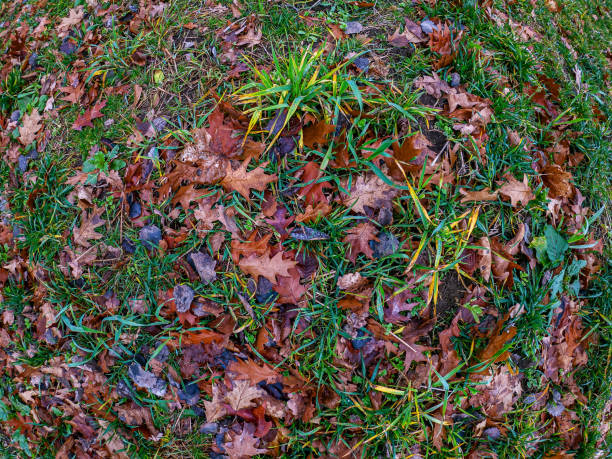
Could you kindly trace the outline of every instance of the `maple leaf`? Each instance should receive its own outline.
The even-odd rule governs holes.
[[[42,118],[37,109],[33,109],[31,115],[25,114],[23,117],[23,125],[19,129],[20,136],[19,139],[21,143],[25,146],[29,145],[36,140],[37,133],[43,128],[41,122]]]
[[[344,243],[349,243],[350,247],[349,251],[348,258],[352,263],[356,262],[357,255],[361,253],[365,254],[368,258],[373,259],[373,251],[369,244],[370,240],[379,241],[378,237],[375,236],[375,226],[368,222],[364,222],[357,225],[347,231],[347,235],[343,240]]]
[[[231,437],[232,441],[224,445],[225,453],[229,455],[230,459],[242,459],[246,457],[251,457],[258,454],[266,454],[268,450],[256,448],[256,446],[260,440],[252,435],[254,434],[248,432],[246,426],[243,426],[243,429],[240,434],[235,434]]]
[[[343,196],[343,204],[348,207],[352,206],[352,210],[359,213],[366,214],[364,205],[372,208],[389,207],[390,200],[397,194],[397,190],[388,185],[374,174],[359,176],[354,183],[348,196]]]
[[[503,196],[509,198],[513,207],[520,205],[518,204],[526,205],[535,198],[535,196],[528,184],[527,174],[524,174],[522,183],[514,178],[511,174],[506,174],[504,178],[508,181],[503,184],[499,190],[499,193]]]
[[[234,170],[229,163],[227,164],[226,175],[220,183],[225,189],[231,191],[236,191],[248,200],[249,198],[250,189],[254,189],[262,192],[268,184],[277,180],[277,175],[266,175],[263,168],[267,165],[267,161],[250,172],[246,170],[251,158],[247,158],[238,169]]]
[[[238,264],[241,269],[246,273],[252,275],[255,279],[259,276],[263,276],[271,282],[275,284],[277,281],[275,276],[290,276],[289,269],[296,267],[297,263],[293,260],[283,260],[283,252],[279,252],[271,258],[270,257],[269,251],[260,257],[254,254],[242,259]]]
[[[247,408],[251,408],[254,404],[253,400],[260,398],[265,394],[260,387],[252,386],[250,382],[246,380],[233,381],[233,389],[225,395],[225,399],[229,404],[233,410],[238,411]]]
[[[106,221],[100,218],[101,213],[92,212],[91,218],[87,216],[87,212],[84,211],[81,215],[81,225],[79,228],[75,228],[73,232],[73,239],[76,244],[85,247],[90,247],[91,245],[88,241],[92,239],[97,241],[105,236],[95,231],[95,229],[105,224]]]
[[[71,128],[80,132],[84,127],[93,127],[92,120],[104,116],[104,115],[100,110],[105,107],[107,102],[106,100],[103,100],[84,112],[86,113],[82,115],[78,116]]]

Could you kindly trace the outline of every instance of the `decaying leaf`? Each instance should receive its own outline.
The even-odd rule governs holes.
[[[383,182],[377,175],[371,174],[372,175],[359,176],[352,185],[349,196],[343,196],[343,204],[352,208],[353,211],[364,214],[366,213],[365,206],[375,209],[382,207],[390,207],[390,202],[397,194],[397,190]]]
[[[238,169],[234,170],[229,163],[227,165],[226,174],[220,184],[228,191],[236,191],[248,200],[251,188],[262,192],[268,184],[277,180],[277,175],[266,175],[263,168],[268,164],[264,163],[251,171],[247,172],[247,168],[250,158],[247,158]]]

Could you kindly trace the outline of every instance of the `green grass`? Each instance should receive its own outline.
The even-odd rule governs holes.
[[[354,448],[363,457],[404,457],[419,453],[426,457],[460,457],[492,450],[500,457],[542,457],[568,449],[546,408],[534,410],[524,401],[525,395],[548,389],[567,395],[575,389],[567,378],[551,383],[538,365],[544,345],[559,318],[560,295],[585,303],[578,314],[594,340],[588,348],[588,361],[571,375],[587,401],[573,404],[584,438],[572,453],[586,458],[609,449],[611,438],[600,438],[599,430],[612,389],[609,367],[612,293],[610,230],[611,220],[610,99],[607,57],[610,34],[610,13],[583,0],[567,3],[558,14],[525,2],[493,2],[494,7],[538,31],[544,39],[522,43],[509,26],[496,26],[477,2],[376,2],[374,9],[346,1],[290,2],[243,1],[239,17],[234,17],[228,0],[217,10],[182,0],[170,3],[151,26],[133,34],[124,24],[104,25],[105,18],[92,15],[73,35],[78,44],[87,46],[81,55],[56,54],[61,42],[51,28],[39,53],[39,69],[33,77],[17,67],[1,84],[0,115],[7,119],[14,110],[43,112],[49,96],[40,94],[42,74],[57,73],[60,87],[76,66],[99,95],[106,88],[129,85],[127,94],[105,96],[104,116],[80,132],[70,129],[75,119],[89,107],[73,103],[46,120],[49,143],[25,173],[6,161],[0,162],[0,194],[10,202],[10,225],[16,229],[14,245],[0,246],[0,266],[20,258],[30,270],[2,281],[0,310],[17,318],[2,325],[11,338],[10,361],[0,380],[0,452],[7,457],[53,457],[63,443],[80,435],[62,404],[46,409],[36,425],[48,428],[37,438],[18,424],[41,408],[23,401],[18,394],[31,390],[54,395],[20,374],[63,361],[74,379],[84,377],[83,361],[96,367],[104,382],[82,406],[90,417],[110,420],[110,430],[122,436],[130,457],[208,457],[215,435],[202,434],[204,389],[197,407],[190,407],[134,390],[131,398],[117,393],[118,387],[132,384],[126,370],[134,361],[152,369],[152,355],[174,337],[216,326],[212,315],[188,325],[169,312],[162,293],[184,282],[200,297],[222,305],[226,319],[235,321],[232,350],[277,367],[284,376],[298,375],[309,384],[301,391],[313,397],[315,421],[281,421],[280,457],[303,457]],[[255,190],[249,200],[214,183],[201,191],[221,193],[218,203],[235,212],[240,233],[271,233],[271,243],[288,252],[310,256],[316,267],[303,302],[296,306],[248,298],[252,311],[247,310],[239,296],[247,293],[248,276],[231,260],[230,235],[218,221],[210,231],[194,231],[193,209],[173,212],[172,197],[155,195],[171,166],[173,152],[191,139],[193,128],[205,126],[215,104],[213,91],[248,115],[251,136],[267,145],[265,153],[249,167],[267,160],[266,173],[278,175],[274,198],[292,217],[306,210],[296,173],[311,160],[321,167],[319,182],[331,183],[331,213],[306,225],[329,235],[328,240],[300,241],[282,236],[263,216],[268,195]],[[340,276],[355,272],[370,280],[369,316],[388,337],[401,337],[405,327],[385,322],[385,302],[393,291],[406,289],[415,294],[415,313],[450,302],[416,343],[430,347],[427,356],[442,359],[439,333],[448,328],[461,303],[447,299],[444,287],[455,277],[467,285],[481,285],[487,300],[470,306],[478,325],[461,324],[452,344],[462,362],[450,377],[432,374],[417,384],[416,365],[405,368],[403,351],[380,358],[363,350],[348,367],[345,360],[357,332],[370,336],[373,332],[340,304],[347,294],[336,285]],[[547,238],[549,192],[534,165],[534,152],[556,147],[559,138],[568,140],[572,152],[586,156],[570,173],[593,215],[601,209],[581,240],[567,232],[574,210],[565,210],[556,230],[572,245],[556,263],[540,255],[535,266],[514,271],[512,287],[484,281],[478,271],[468,277],[462,265],[479,247],[478,238],[490,235],[507,244],[521,223],[528,223],[529,237]],[[189,234],[176,248],[149,251],[138,241],[141,224],[131,223],[122,206],[126,191],[91,186],[92,205],[102,210],[101,242],[107,247],[77,280],[68,273],[66,255],[82,213],[66,181],[87,163],[91,150],[107,138],[119,148],[103,154],[106,167],[115,159],[121,177],[155,146],[160,155],[150,174],[151,197],[141,203],[150,223]],[[388,170],[364,151],[376,139],[390,145],[392,137],[435,128],[457,147],[453,183],[443,185],[409,173],[394,201],[393,222],[383,227],[374,216],[359,216],[339,203],[340,189],[364,174],[384,175]],[[437,72],[447,82],[456,71],[467,92],[490,99],[494,114],[488,126],[484,162],[456,129],[446,110],[432,110],[412,85],[415,78],[432,73],[436,58],[425,44],[408,50],[390,47],[386,38],[408,18],[418,22],[426,16],[466,27],[453,63]],[[498,438],[475,435],[476,426],[487,417],[483,410],[466,403],[483,388],[477,384],[479,355],[489,342],[484,333],[517,303],[524,306],[524,313],[508,322],[517,329],[515,338],[502,347],[512,355],[505,365],[522,376],[523,397],[493,423],[504,431]],[[267,123],[284,110],[283,129],[309,116],[334,124],[341,114],[352,113],[344,141],[352,166],[334,168],[336,139],[319,151],[300,145],[281,159],[274,157],[273,145],[286,131],[267,129]],[[525,173],[536,197],[522,210],[501,199],[478,206],[460,202],[459,186],[469,189],[496,188],[507,172],[520,180]],[[373,260],[361,254],[354,265],[348,259],[347,230],[364,220],[400,239],[396,253]],[[263,37],[260,45],[240,47],[246,70],[231,79],[225,78],[235,65],[224,58],[223,28],[243,23],[252,13]],[[566,274],[591,236],[605,239],[601,270],[586,289],[575,289],[576,274]],[[181,264],[193,250],[211,251],[216,233],[225,236],[217,260],[217,280],[208,285],[190,279]],[[565,118],[543,119],[526,89],[529,85],[547,91],[542,75],[559,84],[558,110]],[[285,327],[287,348],[272,358],[256,350],[259,329],[270,324]],[[160,438],[152,440],[144,428],[129,427],[115,416],[118,409],[138,405],[149,411]],[[45,302],[54,310],[59,343],[47,343],[39,336],[37,319]],[[168,119],[168,131],[128,145],[138,120]],[[226,368],[213,359],[197,363],[201,390],[224,378]],[[352,36],[337,42],[328,35],[327,23],[344,27],[351,20],[363,23],[369,42]],[[379,56],[389,69],[389,78],[354,72],[354,58]],[[40,13],[27,13],[28,23],[35,28],[40,14],[62,19],[78,2],[49,2]],[[186,358],[180,348],[171,350],[161,375],[181,374]],[[445,412],[454,412],[441,449],[434,446],[435,427]],[[135,244],[134,254],[113,256],[127,238]],[[532,149],[512,145],[508,132],[515,131]],[[130,56],[138,49],[147,56],[146,66],[135,65]],[[219,423],[241,425],[246,420],[234,415]],[[139,104],[135,104],[133,85],[143,88]],[[134,299],[144,300],[144,311],[133,309]],[[91,33],[100,35],[94,43],[85,43]],[[15,144],[20,132],[6,133]],[[2,9],[2,21],[15,19]],[[576,69],[581,69],[580,88],[576,82]]]

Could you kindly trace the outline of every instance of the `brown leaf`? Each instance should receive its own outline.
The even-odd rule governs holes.
[[[85,13],[82,5],[72,8],[69,12],[69,16],[64,18],[60,22],[60,24],[56,26],[56,31],[59,37],[62,38],[66,37],[70,31],[73,27],[78,25],[82,22]]]
[[[305,197],[305,203],[308,205],[317,205],[327,203],[327,198],[322,190],[331,188],[330,182],[326,181],[319,182],[318,179],[322,175],[319,164],[313,161],[311,161],[304,165],[301,169],[297,171],[300,176],[300,182],[306,185],[299,187],[298,194]]]
[[[258,454],[267,454],[267,449],[260,449],[255,446],[259,443],[259,439],[253,436],[253,434],[248,432],[246,426],[243,426],[243,429],[240,434],[234,434],[231,438],[232,441],[224,445],[225,451],[229,456],[230,459],[243,459],[246,457],[251,457]]]
[[[391,45],[395,47],[405,47],[414,44],[425,42],[427,39],[419,25],[408,19],[405,19],[405,28],[404,32],[400,33],[398,28],[393,34],[388,36],[388,40]]]
[[[101,213],[92,212],[92,214],[89,218],[84,210],[81,216],[81,225],[79,228],[75,228],[73,232],[73,239],[76,244],[86,248],[92,246],[88,241],[92,239],[95,240],[99,240],[105,236],[95,231],[95,229],[105,224],[106,221],[100,218]]]
[[[180,188],[174,196],[171,203],[175,206],[178,202],[185,210],[189,209],[190,203],[193,201],[198,201],[203,195],[207,194],[207,190],[195,189],[193,184],[189,184],[184,186]]]
[[[349,292],[356,292],[367,283],[367,279],[363,277],[360,273],[356,272],[346,274],[338,278],[337,284],[340,289]]]
[[[85,112],[83,115],[79,115],[73,124],[72,129],[80,131],[85,127],[93,127],[92,120],[98,118],[105,116],[100,110],[105,107],[107,102],[106,100],[102,100],[102,101],[96,104]]]
[[[261,256],[265,254],[269,249],[269,242],[273,234],[266,234],[261,239],[257,239],[257,231],[253,231],[245,242],[242,242],[236,239],[232,239],[231,244],[231,252],[233,261],[236,265],[242,257],[247,257],[253,255],[253,254]]]
[[[317,146],[323,147],[328,143],[327,136],[335,131],[335,125],[328,124],[322,120],[318,122],[314,123],[303,129],[303,141],[305,146],[311,149],[313,149]]]
[[[250,382],[245,380],[233,381],[233,389],[225,395],[225,399],[229,404],[233,410],[238,411],[242,409],[253,407],[255,399],[261,398],[265,393],[258,387],[252,386]]]
[[[254,360],[249,359],[247,360],[241,360],[233,361],[229,366],[230,371],[237,373],[236,379],[239,380],[249,379],[252,384],[257,384],[264,380],[269,384],[273,384],[280,380],[281,376],[277,371],[265,363],[260,367]]]
[[[307,223],[312,222],[316,220],[320,217],[324,217],[330,213],[332,209],[326,202],[321,201],[316,204],[314,208],[309,203],[303,213],[297,214],[295,217],[295,221],[301,223]]]
[[[276,276],[290,276],[289,269],[296,267],[297,263],[293,260],[283,260],[283,252],[279,252],[271,258],[269,252],[268,252],[260,257],[254,254],[242,259],[238,264],[243,271],[257,279],[259,275],[264,277],[274,284],[278,283],[277,282]]]
[[[479,268],[482,276],[485,281],[490,280],[492,261],[492,257],[490,243],[488,237],[483,237],[478,241],[478,245],[482,246],[484,249],[478,249],[479,261]]]
[[[263,168],[267,165],[267,161],[248,173],[247,168],[251,158],[247,158],[238,169],[234,170],[229,163],[227,164],[226,175],[220,183],[227,191],[236,191],[249,200],[250,189],[254,189],[262,192],[268,184],[277,180],[277,175],[266,175]]]
[[[481,407],[487,416],[494,418],[498,418],[512,409],[513,406],[522,394],[521,373],[512,374],[506,366],[499,366],[493,375],[479,375],[473,376],[474,380],[483,384],[475,386],[478,392],[469,399],[469,404],[474,407]]]
[[[206,414],[206,419],[208,423],[214,422],[223,417],[228,413],[224,406],[223,401],[223,397],[219,388],[219,384],[212,384],[212,401],[204,401],[204,403]]]
[[[528,175],[524,174],[522,183],[514,178],[511,174],[506,174],[505,177],[506,181],[499,190],[499,193],[503,196],[509,198],[513,207],[517,207],[519,204],[526,205],[536,197],[529,186],[527,176]]]
[[[573,196],[574,192],[574,186],[569,182],[572,178],[572,174],[563,170],[559,165],[555,164],[545,166],[541,171],[542,175],[542,180],[549,189],[549,196],[556,199],[564,197],[569,198]]]
[[[460,202],[463,203],[475,201],[495,201],[498,197],[498,192],[491,192],[490,188],[485,188],[481,190],[467,190],[463,188],[459,190],[463,196]]]
[[[442,97],[442,94],[453,94],[458,93],[456,89],[451,87],[448,83],[440,79],[437,73],[434,72],[431,76],[423,76],[418,78],[414,80],[414,84],[416,88],[420,89],[424,89],[426,93],[436,98]]]
[[[371,240],[377,241],[379,240],[375,233],[376,230],[373,224],[366,222],[357,225],[347,231],[347,235],[343,240],[344,243],[350,243],[349,253],[347,257],[354,264],[359,253],[362,253],[372,260],[373,258],[373,251],[369,244]]]
[[[31,115],[25,114],[23,117],[23,125],[19,127],[19,131],[20,135],[19,139],[21,143],[25,146],[29,145],[36,140],[37,134],[42,128],[41,122],[42,118],[37,109],[33,109]]]
[[[397,195],[397,190],[388,185],[374,174],[370,175],[360,176],[355,180],[348,196],[343,196],[342,200],[344,205],[348,207],[352,206],[353,211],[364,214],[366,213],[364,205],[374,209],[382,207],[390,207],[390,202],[393,197]]]

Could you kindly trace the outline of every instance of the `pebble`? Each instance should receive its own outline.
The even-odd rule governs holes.
[[[147,225],[140,230],[139,235],[140,240],[146,247],[151,249],[156,248],[161,240],[161,236],[162,236],[160,228],[154,225]]]
[[[174,287],[174,297],[177,311],[181,313],[188,311],[194,298],[194,292],[192,288],[187,285],[178,285]]]
[[[373,256],[376,258],[381,258],[385,256],[389,256],[397,251],[399,247],[399,241],[392,233],[382,232],[378,234],[379,241],[370,241],[371,248],[373,249]]]
[[[363,25],[360,23],[356,21],[350,21],[346,23],[346,28],[345,33],[349,35],[353,34],[357,34],[361,32],[363,29]]]
[[[366,73],[369,69],[370,61],[367,57],[357,57],[353,62],[356,67],[361,71]]]
[[[453,87],[457,87],[459,86],[461,81],[460,76],[458,73],[454,72],[451,75],[451,81],[450,86]]]
[[[421,22],[421,29],[425,34],[429,34],[433,33],[433,31],[437,30],[437,26],[430,20],[425,20]]]
[[[178,392],[179,398],[186,403],[191,406],[196,405],[200,398],[200,392],[199,388],[197,384],[192,382],[192,383],[186,385],[184,390],[179,389]]]

